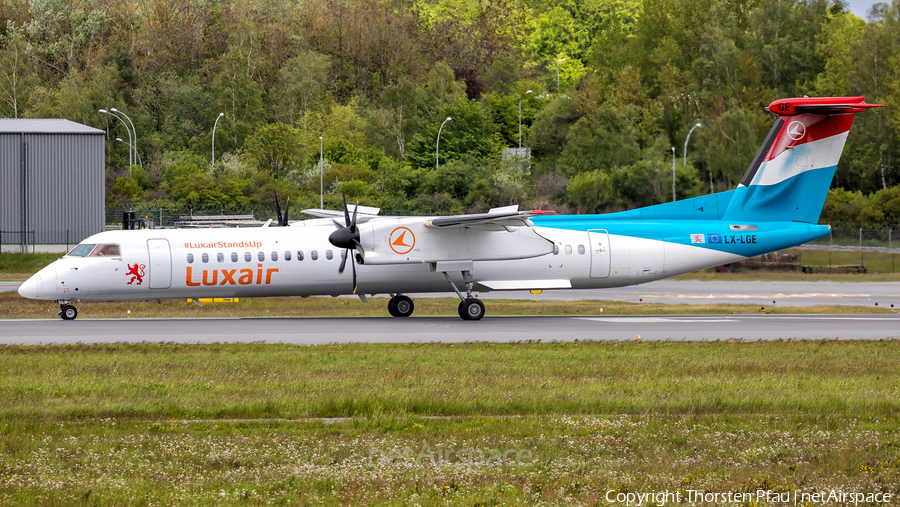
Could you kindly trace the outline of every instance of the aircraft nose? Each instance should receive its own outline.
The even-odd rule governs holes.
[[[37,299],[38,293],[38,285],[37,281],[34,276],[21,284],[18,289],[18,294],[24,298]]]

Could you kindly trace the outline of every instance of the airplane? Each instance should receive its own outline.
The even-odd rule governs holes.
[[[102,301],[332,295],[390,295],[387,312],[394,317],[408,317],[414,313],[414,302],[406,293],[454,291],[459,298],[458,313],[463,320],[481,320],[486,308],[473,292],[521,290],[596,289],[634,285],[728,263],[806,243],[829,234],[830,226],[817,223],[855,114],[880,105],[866,103],[863,97],[802,98],[775,100],[767,109],[776,116],[771,129],[736,189],[617,213],[582,215],[557,215],[538,210],[519,211],[517,207],[498,208],[482,214],[426,217],[380,216],[377,208],[344,205],[343,211],[316,209],[303,211],[316,218],[291,223],[278,211],[278,227],[191,230],[161,229],[111,231],[94,234],[23,283],[17,291],[22,297],[58,302],[62,320],[74,320],[78,313],[72,301]]]

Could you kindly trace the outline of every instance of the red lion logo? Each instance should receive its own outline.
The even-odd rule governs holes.
[[[137,280],[137,285],[142,285],[143,277],[145,273],[145,265],[136,263],[133,265],[127,265],[129,269],[125,277],[133,275],[131,279],[127,284],[132,284]]]

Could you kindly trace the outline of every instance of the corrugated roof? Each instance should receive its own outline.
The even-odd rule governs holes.
[[[0,134],[9,133],[17,134],[26,133],[53,134],[104,134],[103,130],[96,129],[82,124],[63,119],[20,119],[0,118]]]

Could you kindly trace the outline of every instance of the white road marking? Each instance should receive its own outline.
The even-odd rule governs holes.
[[[576,317],[576,319],[602,322],[623,323],[653,323],[676,322],[688,322],[692,323],[707,322],[711,323],[718,322],[738,322],[737,319],[724,318],[716,319],[695,319],[675,318],[653,317],[633,316],[635,317]]]

